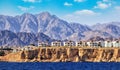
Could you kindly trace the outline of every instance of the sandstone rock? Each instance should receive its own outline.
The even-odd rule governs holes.
[[[34,50],[24,51],[13,53],[11,53],[7,55],[2,57],[1,55],[0,60],[0,61],[21,62],[85,62],[83,61],[87,62],[85,61],[90,62],[120,62],[120,48],[87,48],[73,47],[69,48],[71,47],[48,47],[46,48],[38,48]]]

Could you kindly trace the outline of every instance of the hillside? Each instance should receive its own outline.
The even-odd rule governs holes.
[[[23,51],[15,53],[11,53],[3,57],[0,57],[0,61],[18,62],[120,62],[120,49],[118,48],[88,48],[72,47],[73,48],[65,47],[49,47],[45,48],[39,48],[34,50],[28,51]]]
[[[51,38],[46,35],[42,33],[35,33],[37,34],[31,33],[21,32],[15,33],[7,30],[4,30],[0,31],[0,46],[2,46],[7,47],[5,46],[10,47],[16,47],[16,46],[18,47],[22,47],[26,45],[34,44],[37,45],[39,40],[40,43],[41,41],[45,42],[48,41],[46,42],[50,42],[53,40]]]

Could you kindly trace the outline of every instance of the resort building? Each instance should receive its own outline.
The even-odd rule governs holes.
[[[76,41],[76,46],[79,47],[85,47],[86,46],[86,42],[82,41],[78,41],[77,43]]]
[[[104,47],[105,45],[104,41],[98,41],[98,47]]]
[[[112,41],[104,41],[104,46],[102,47],[113,47]]]
[[[38,45],[38,47],[48,47],[50,45],[46,42],[39,42]]]
[[[52,43],[51,41],[51,46],[59,47],[62,46],[62,42],[58,41],[53,41]]]
[[[35,46],[26,46],[21,49],[23,52],[24,50],[27,51],[35,49]]]
[[[13,53],[21,51],[21,48],[19,47],[13,47],[15,48],[11,48],[13,49]]]
[[[67,41],[62,44],[65,46],[66,46],[70,47],[75,46],[75,42],[73,41]]]
[[[113,47],[120,47],[120,41],[116,40],[117,41],[112,41]]]
[[[110,47],[120,47],[120,41],[118,40],[111,41],[109,40],[107,41],[80,41],[76,42],[72,41],[64,41],[66,42],[59,41],[55,41],[51,42],[51,45],[50,45],[46,42],[42,42],[38,43],[39,48],[40,47],[44,47],[43,48],[51,46],[58,47],[64,46],[69,47],[75,47],[73,46],[80,47],[97,47],[95,48],[100,47],[107,47],[105,48]],[[12,48],[13,50],[12,49],[13,52],[24,51],[25,50],[26,51],[30,50],[34,50],[36,47],[32,45],[28,45],[30,46],[26,46],[22,48],[20,46],[19,48],[17,47]]]
[[[87,45],[90,47],[98,47],[99,46],[99,42],[95,41],[89,41],[91,42],[87,42]]]

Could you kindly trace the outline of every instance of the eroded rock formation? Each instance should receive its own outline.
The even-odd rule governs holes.
[[[87,62],[85,61],[90,62],[120,62],[120,48],[85,48],[71,47],[73,48],[65,47],[49,47],[47,48],[40,48],[33,50],[27,51],[23,51],[15,53],[11,53],[3,57],[0,57],[0,60],[3,61],[21,62],[85,62],[83,61]]]

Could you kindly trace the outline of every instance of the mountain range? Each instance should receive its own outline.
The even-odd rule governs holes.
[[[16,33],[6,30],[2,31],[0,31],[0,45],[6,47],[6,46],[9,47],[7,46],[12,47],[17,47],[15,46],[23,47],[23,46],[32,44],[37,45],[39,41],[40,42],[48,42],[49,43],[53,40],[51,38],[46,35],[42,33],[35,33],[37,34],[32,33],[20,32]]]
[[[104,38],[102,39],[109,38],[119,38],[120,36],[120,22],[118,22],[102,23],[103,24],[98,23],[94,25],[90,26],[86,25],[83,25],[79,23],[77,23],[71,22],[73,23],[66,22],[66,21],[59,18],[55,15],[51,15],[51,14],[47,12],[43,12],[39,14],[31,14],[27,13],[13,17],[14,16],[10,16],[0,15],[0,45],[4,45],[9,46],[9,45],[14,46],[14,45],[19,46],[27,45],[32,43],[37,44],[38,40],[43,41],[48,41],[49,39],[49,42],[53,40],[53,39],[58,40],[64,40],[66,39],[75,41],[82,40],[88,40],[94,38],[99,39]],[[96,38],[97,37],[99,38]]]

